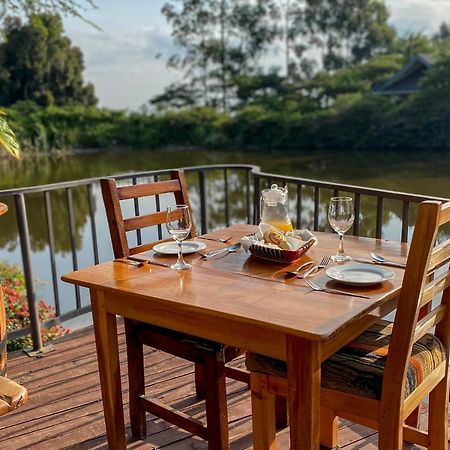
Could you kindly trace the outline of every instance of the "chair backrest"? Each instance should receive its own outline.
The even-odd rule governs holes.
[[[138,209],[135,210],[136,216],[129,218],[124,218],[120,202],[126,200],[132,199],[136,200],[143,197],[158,197],[163,194],[168,194],[172,193],[174,197],[174,203],[179,204],[184,204],[190,206],[186,181],[182,170],[174,170],[170,172],[170,180],[153,182],[144,184],[118,187],[116,182],[113,178],[101,179],[101,186],[115,258],[119,258],[149,250],[155,245],[160,242],[169,240],[171,239],[163,239],[147,243],[140,242],[140,234],[138,234],[138,245],[130,248],[127,236],[127,232],[140,230],[144,228],[157,226],[166,223],[166,211],[158,211],[148,214],[139,215]],[[196,235],[194,223],[191,230],[190,237],[194,237]]]
[[[439,228],[450,221],[450,202],[444,204],[432,201],[426,201],[420,205],[406,266],[402,287],[397,308],[389,350],[384,373],[382,397],[382,402],[392,405],[402,405],[404,401],[404,393],[406,378],[407,364],[411,354],[413,344],[427,333],[434,333],[448,349],[450,333],[450,273],[448,265],[450,258],[450,238],[446,239],[437,246],[436,241]],[[432,300],[443,293],[438,305],[432,308]]]

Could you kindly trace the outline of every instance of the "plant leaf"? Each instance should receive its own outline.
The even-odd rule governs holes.
[[[19,155],[20,148],[15,135],[11,128],[9,126],[4,116],[2,111],[0,111],[0,148],[11,154],[13,156],[18,159]]]

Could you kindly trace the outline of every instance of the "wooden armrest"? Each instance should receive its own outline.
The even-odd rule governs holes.
[[[25,403],[28,399],[28,395],[27,391],[24,387],[9,379],[4,377],[0,377],[0,415],[3,415],[17,408]]]

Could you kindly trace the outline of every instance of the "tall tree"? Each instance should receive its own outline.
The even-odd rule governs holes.
[[[296,0],[296,11],[292,25],[293,29],[291,33],[294,41],[300,39],[300,44],[297,48],[297,56],[301,62],[306,49],[321,53],[321,63],[326,70],[334,70],[364,61],[377,54],[385,52],[391,45],[395,37],[395,32],[388,24],[388,12],[384,1],[380,0]]]
[[[220,104],[223,110],[228,109],[234,77],[254,72],[259,63],[259,59],[276,36],[276,25],[271,19],[275,11],[272,0],[168,0],[161,10],[172,27],[172,36],[182,52],[169,58],[169,64],[183,69],[191,89],[195,88],[203,92],[204,104]]]
[[[79,48],[71,45],[71,40],[63,35],[63,27],[61,18],[57,15],[41,14],[30,16],[28,23],[22,24],[20,18],[6,18],[4,26],[4,41],[0,46],[0,103],[5,106],[10,105],[20,100],[31,100],[42,105],[56,105],[61,106],[73,104],[93,105],[97,102],[92,84],[84,85],[82,72],[84,68],[82,53]]]
[[[446,41],[450,40],[450,22],[448,23],[444,22],[442,22],[437,33],[433,36],[434,39],[438,41]]]

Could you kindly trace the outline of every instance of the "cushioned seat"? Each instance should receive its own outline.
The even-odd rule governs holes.
[[[322,387],[380,400],[381,396],[384,368],[386,361],[387,353],[392,331],[392,323],[385,321],[380,321],[362,334],[355,340],[333,355],[322,364],[321,371],[322,377],[321,381]],[[406,382],[405,398],[409,396],[426,377],[442,362],[446,359],[446,349],[439,339],[431,334],[426,334],[413,345],[412,353],[408,364]],[[283,377],[287,376],[286,362],[256,354],[247,354],[246,363],[249,370],[265,374]]]

